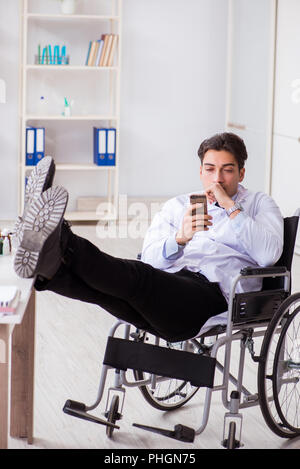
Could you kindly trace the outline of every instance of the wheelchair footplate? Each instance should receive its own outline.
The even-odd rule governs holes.
[[[108,421],[101,419],[96,416],[90,414],[86,411],[86,407],[84,403],[79,402],[75,401],[68,399],[70,400],[67,400],[63,408],[63,412],[69,415],[83,419],[92,422],[110,427],[114,429],[119,429],[120,427]]]
[[[133,423],[132,425],[138,428],[155,433],[178,440],[184,442],[193,442],[195,437],[195,430],[189,427],[179,424],[175,425],[174,430],[169,430],[156,427],[154,427]]]

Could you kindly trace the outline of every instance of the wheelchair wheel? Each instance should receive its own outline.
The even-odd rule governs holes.
[[[112,400],[109,411],[108,410],[107,420],[110,424],[111,423],[115,424],[116,422],[120,417],[118,413],[119,403],[119,396],[115,395]],[[114,427],[106,426],[106,434],[108,438],[112,438],[114,429]]]
[[[154,408],[164,411],[175,410],[182,406],[192,398],[198,390],[199,388],[191,385],[189,382],[172,378],[166,378],[162,381],[156,382],[156,377],[145,372],[134,370],[134,376],[136,380],[145,380],[152,376],[152,384],[140,386],[139,388],[147,402]],[[156,344],[162,346],[164,342],[164,345],[170,348],[183,349],[185,342],[182,342],[173,344],[160,340],[161,343]],[[188,342],[190,352],[197,353],[198,351],[197,347],[190,342]],[[149,334],[145,334],[140,340],[153,341],[155,338]]]
[[[267,329],[263,342],[261,350],[258,372],[258,393],[262,412],[267,424],[272,431],[279,436],[285,438],[292,438],[300,433],[298,412],[299,402],[299,394],[300,390],[299,386],[300,368],[298,355],[300,352],[298,345],[300,342],[300,318],[299,314],[300,310],[300,293],[297,293],[287,298],[280,306],[271,321]]]
[[[300,316],[300,298],[297,307],[290,314],[282,328],[277,347],[274,359],[274,374],[279,377],[273,381],[273,389],[275,404],[278,414],[284,426],[296,434],[300,434],[300,411],[299,407],[300,401]]]
[[[236,439],[235,441],[236,431],[236,423],[234,422],[230,422],[229,429],[229,433],[227,442],[226,447],[226,449],[235,449],[237,444]]]

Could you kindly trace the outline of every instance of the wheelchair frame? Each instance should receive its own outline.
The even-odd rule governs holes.
[[[133,424],[143,429],[153,431],[183,441],[193,441],[195,435],[201,434],[207,426],[210,412],[212,393],[221,390],[223,406],[230,412],[225,413],[222,445],[231,448],[239,447],[241,443],[242,416],[239,410],[261,404],[258,393],[253,394],[243,386],[243,378],[245,359],[245,352],[247,347],[253,360],[257,362],[261,360],[261,356],[255,356],[253,346],[253,338],[264,336],[270,323],[270,319],[260,322],[259,320],[255,322],[251,321],[243,324],[235,325],[233,320],[234,302],[236,295],[236,287],[240,280],[251,278],[284,277],[283,291],[288,298],[290,291],[290,272],[285,268],[275,266],[270,268],[247,269],[235,278],[232,285],[229,299],[227,325],[223,327],[221,332],[217,331],[217,338],[210,350],[210,357],[216,359],[220,348],[225,345],[224,366],[216,360],[216,367],[223,375],[222,384],[208,387],[206,391],[202,421],[198,429],[194,430],[182,425],[176,425],[174,431],[166,430],[137,424]],[[151,374],[148,379],[129,381],[126,375],[127,371],[104,363],[102,370],[96,401],[90,406],[75,401],[67,400],[63,410],[68,414],[98,423],[106,425],[107,429],[107,434],[110,438],[115,428],[119,428],[115,421],[121,418],[124,406],[125,394],[125,387],[139,387],[150,385],[154,386],[158,383],[173,378]],[[109,388],[104,415],[108,418],[107,422],[88,413],[99,405],[103,397],[108,370],[115,367],[115,384]],[[234,340],[240,340],[241,343],[237,378],[230,373],[231,345]],[[120,326],[125,325],[124,339],[129,342],[130,336],[130,325],[119,320],[111,329],[108,338],[113,337]],[[200,348],[201,335],[198,339],[185,340],[183,350],[188,350],[188,343],[198,344]],[[236,389],[228,398],[229,383],[233,384]],[[111,394],[118,396],[115,400],[111,399]],[[240,400],[240,395],[244,395],[244,401]],[[160,338],[155,338],[157,345]],[[119,396],[122,399],[120,406],[119,404]],[[108,406],[113,401],[113,407]]]

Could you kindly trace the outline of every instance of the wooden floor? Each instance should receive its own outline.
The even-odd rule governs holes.
[[[194,444],[183,443],[151,433],[132,427],[133,422],[173,429],[175,424],[180,423],[197,429],[202,423],[203,400],[204,391],[200,390],[192,400],[183,408],[172,413],[164,413],[149,406],[137,388],[127,388],[120,430],[116,430],[112,439],[108,439],[105,434],[105,427],[71,417],[61,412],[65,401],[70,398],[90,405],[95,401],[108,331],[115,320],[101,308],[62,297],[50,292],[38,292],[37,297],[35,392],[34,445],[28,446],[24,440],[9,438],[9,448],[98,449],[144,449],[172,448],[193,449],[213,449],[220,448],[225,410],[221,402],[220,392],[213,393],[211,411],[208,424],[204,432],[195,438]],[[242,440],[246,448],[251,449],[268,448],[300,448],[300,438],[289,441],[280,438],[273,434],[265,424],[259,407],[243,410],[243,429]],[[89,239],[107,252],[125,258],[135,258],[137,253],[141,250],[142,240],[116,239],[97,239],[95,225],[77,225],[72,228],[77,233]],[[248,359],[245,374],[246,383],[256,392],[256,365]],[[293,291],[300,291],[300,257],[295,255]],[[105,408],[106,394],[100,405],[94,413],[100,417]],[[113,375],[108,383],[113,384]]]

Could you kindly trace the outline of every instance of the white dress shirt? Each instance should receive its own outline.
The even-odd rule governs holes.
[[[225,210],[213,204],[208,204],[208,214],[213,217],[209,230],[196,232],[191,240],[184,247],[177,244],[175,237],[182,225],[183,218],[190,203],[189,194],[185,194],[171,199],[165,203],[162,209],[155,216],[146,234],[144,241],[141,260],[155,267],[168,272],[176,272],[184,268],[201,273],[211,282],[218,282],[223,294],[228,302],[232,282],[244,266],[269,266],[275,264],[282,252],[283,244],[283,219],[279,209],[272,198],[261,192],[253,193],[239,184],[238,190],[233,199],[242,205],[243,211],[231,219],[227,215]],[[237,286],[236,292],[257,291],[261,289],[262,279],[243,279]],[[201,333],[216,323],[224,323],[225,313],[217,316],[221,320],[213,321],[209,320],[208,327],[201,329]]]

